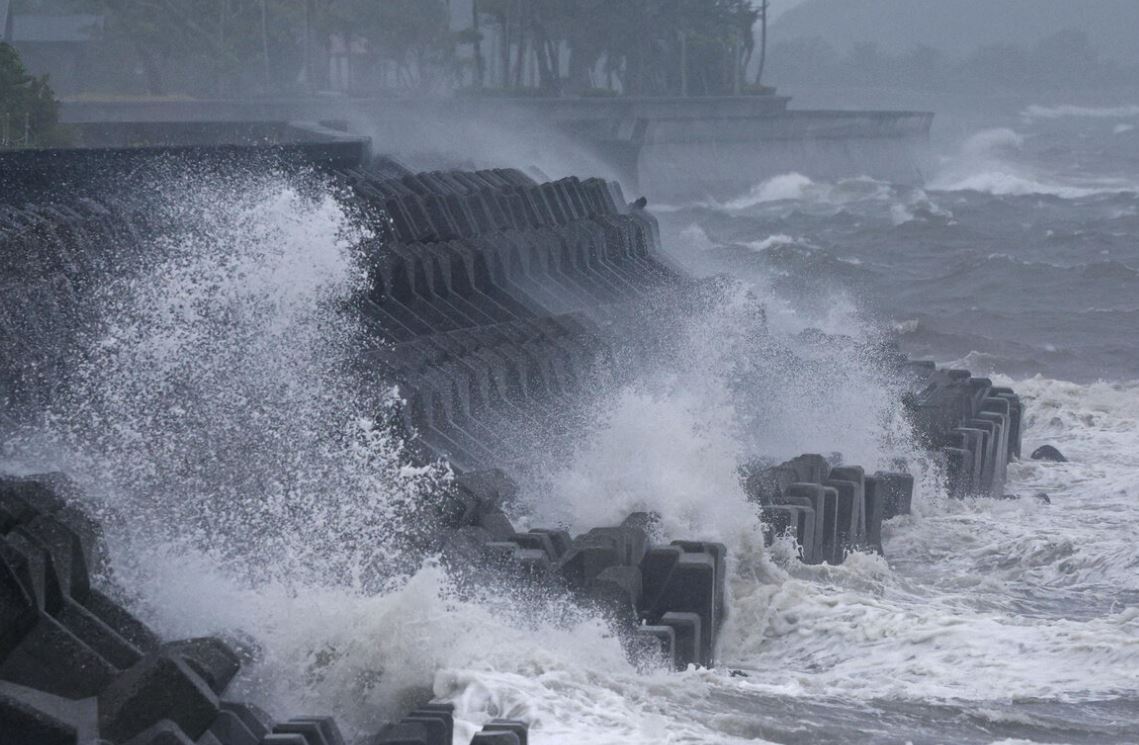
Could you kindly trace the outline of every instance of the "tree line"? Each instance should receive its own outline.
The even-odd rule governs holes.
[[[60,144],[66,139],[66,135],[58,126],[58,104],[46,77],[29,75],[16,51],[10,44],[0,42],[0,149]]]
[[[1049,36],[1030,46],[999,44],[981,46],[967,56],[956,56],[928,46],[918,46],[906,51],[890,52],[870,42],[857,44],[843,53],[819,36],[777,40],[770,48],[771,72],[782,84],[843,85],[969,93],[976,92],[1072,91],[1089,88],[1131,87],[1139,76],[1139,69],[1105,59],[1083,30],[1068,29]]]
[[[326,89],[345,63],[350,64],[354,93],[391,88],[422,93],[464,89],[547,95],[617,92],[634,95],[720,95],[754,90],[755,28],[767,0],[16,0],[25,4],[100,16],[91,75],[99,79],[99,87],[159,95],[269,95]]]

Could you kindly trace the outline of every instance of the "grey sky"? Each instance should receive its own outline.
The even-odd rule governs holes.
[[[805,0],[771,0],[770,7],[771,18],[774,19],[787,10],[796,5],[801,4]]]

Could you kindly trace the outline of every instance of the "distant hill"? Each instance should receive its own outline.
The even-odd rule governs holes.
[[[981,46],[1004,43],[1027,47],[1059,31],[1070,28],[1084,30],[1103,57],[1128,64],[1139,63],[1139,0],[807,0],[781,15],[772,26],[771,36],[776,41],[805,37],[821,37],[842,52],[861,42],[876,42],[884,51],[899,52],[925,45],[963,56],[971,53]]]

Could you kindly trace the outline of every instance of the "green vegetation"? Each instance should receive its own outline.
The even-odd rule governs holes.
[[[553,93],[617,87],[632,95],[708,95],[736,93],[746,83],[745,74],[754,47],[753,29],[760,15],[750,0],[479,0],[478,9],[493,19],[498,35],[508,39],[515,58],[504,57],[494,68],[496,73],[488,76],[488,83],[502,87],[521,85],[525,67],[519,50],[532,50],[537,58],[537,86]],[[569,56],[564,77],[561,63],[562,49]],[[605,73],[597,80],[599,68]]]
[[[97,50],[83,87],[111,94],[219,96],[286,95],[334,88],[360,95],[493,90],[524,95],[596,94],[603,90],[635,95],[717,95],[748,92],[748,71],[761,0],[473,0],[469,18],[451,16],[467,3],[444,0],[23,0],[57,12],[88,13],[103,17],[94,45]]]
[[[38,78],[28,74],[16,50],[10,45],[0,42],[0,147],[33,147],[41,145],[58,144],[63,138],[58,125],[58,105],[46,76]]]

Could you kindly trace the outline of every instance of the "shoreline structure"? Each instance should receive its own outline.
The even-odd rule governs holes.
[[[211,144],[218,135],[248,142],[244,125],[280,122],[318,122],[350,135],[371,137],[378,151],[396,153],[407,159],[421,154],[432,167],[446,167],[437,158],[459,162],[482,157],[478,167],[531,164],[505,163],[506,154],[521,149],[537,157],[568,148],[586,155],[594,167],[572,173],[598,173],[599,166],[629,189],[656,201],[739,197],[766,176],[796,171],[816,180],[865,176],[903,184],[919,184],[934,115],[929,112],[857,110],[799,110],[788,107],[792,98],[772,94],[726,97],[644,98],[626,97],[530,98],[469,97],[412,99],[357,99],[334,97],[312,99],[210,100],[63,101],[60,122],[78,128],[92,145],[113,146],[138,143],[165,144],[172,135]]]
[[[637,203],[628,204],[619,185],[604,180],[569,178],[543,183],[513,169],[413,173],[391,159],[366,159],[359,140],[331,135],[271,147],[249,146],[35,151],[0,154],[7,180],[24,186],[0,211],[0,250],[6,288],[28,294],[27,308],[41,328],[66,329],[80,309],[84,289],[102,255],[140,249],[147,217],[143,195],[131,211],[129,181],[150,162],[164,169],[310,167],[326,170],[381,232],[363,247],[372,282],[353,306],[380,342],[363,362],[375,379],[397,383],[404,403],[397,418],[419,462],[446,459],[457,476],[438,504],[432,546],[450,571],[472,582],[559,589],[608,617],[631,655],[652,655],[674,669],[716,665],[716,642],[727,608],[724,545],[700,541],[653,542],[655,515],[642,512],[575,537],[560,528],[517,532],[504,510],[516,489],[508,474],[526,455],[512,438],[519,422],[548,418],[621,371],[613,352],[635,337],[636,351],[650,354],[669,338],[645,320],[662,307],[684,308],[708,281],[690,278],[663,255],[656,220]],[[225,699],[244,659],[223,639],[162,640],[112,597],[100,527],[84,510],[78,489],[63,475],[0,479],[0,725],[20,742],[65,743],[256,745],[332,745],[345,742],[333,719],[307,717],[277,722],[254,707]],[[881,523],[909,511],[915,480],[900,462],[896,471],[874,472],[805,454],[783,464],[755,464],[743,470],[748,496],[764,517],[768,541],[781,534],[795,538],[804,562],[840,564],[851,550],[881,551]],[[1016,394],[966,372],[908,360],[889,346],[867,352],[903,384],[911,425],[954,496],[1002,495],[1007,463],[1019,456],[1022,407]],[[55,348],[25,344],[20,323],[4,323],[0,343],[30,356],[4,362],[12,408],[33,408],[66,380],[67,359]],[[425,701],[361,743],[443,745],[452,743],[452,709],[445,703]],[[522,745],[529,737],[526,723],[496,719],[474,738],[473,745]],[[33,358],[46,390],[21,390],[28,360]],[[104,200],[108,180],[120,189],[115,199]]]

